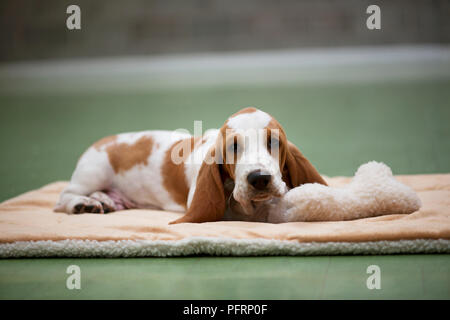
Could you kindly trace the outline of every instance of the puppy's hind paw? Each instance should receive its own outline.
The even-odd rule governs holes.
[[[114,201],[105,193],[100,191],[99,191],[92,193],[89,197],[100,202],[102,206],[104,214],[105,213],[113,212],[116,210],[116,206]]]
[[[104,213],[104,211],[102,205],[99,201],[87,197],[83,197],[79,199],[78,199],[72,208],[71,213],[77,214],[82,213]]]

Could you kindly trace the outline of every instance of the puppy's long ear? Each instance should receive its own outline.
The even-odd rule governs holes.
[[[288,142],[285,165],[283,172],[283,179],[289,187],[293,188],[301,185],[307,183],[319,183],[324,185],[328,185],[325,181],[320,175],[313,165],[309,162],[295,145],[290,142]]]
[[[195,192],[191,203],[185,215],[177,220],[171,222],[170,224],[182,223],[187,222],[192,222],[196,223],[217,221],[221,219],[225,212],[226,206],[224,187],[219,166],[214,158],[215,150],[212,150],[211,154],[213,159],[209,159],[208,163],[204,161],[198,173]]]

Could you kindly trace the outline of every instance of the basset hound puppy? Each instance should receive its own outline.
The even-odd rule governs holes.
[[[175,131],[147,131],[132,133],[124,133],[103,138],[87,149],[78,162],[69,184],[61,193],[59,201],[55,207],[55,211],[71,213],[103,213],[132,208],[148,208],[181,212],[186,213],[182,217],[170,223],[197,222],[207,222],[223,220],[236,220],[270,222],[269,213],[277,204],[280,198],[290,189],[306,183],[327,184],[314,167],[303,155],[295,145],[289,142],[281,125],[270,115],[255,108],[246,108],[231,116],[220,129],[207,130],[201,137],[194,137],[186,133]]]

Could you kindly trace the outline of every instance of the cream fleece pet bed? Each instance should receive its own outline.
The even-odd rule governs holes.
[[[424,175],[395,176],[397,180],[416,191],[422,205],[419,211],[409,214],[394,214],[348,221],[305,222],[302,214],[313,208],[320,209],[314,201],[302,202],[301,206],[287,206],[290,211],[287,218],[291,222],[278,224],[228,221],[197,224],[192,223],[169,225],[170,221],[180,217],[179,213],[148,210],[130,210],[101,215],[97,214],[70,215],[52,212],[61,190],[66,186],[68,182],[56,182],[4,202],[0,204],[0,257],[131,257],[154,256],[177,256],[198,254],[219,255],[306,255],[420,253],[450,253],[450,174]],[[347,193],[359,182],[346,177],[324,178],[331,187],[343,188],[337,196],[340,204],[353,196],[355,192]],[[336,200],[327,195],[328,190],[319,190],[320,196],[331,204]],[[335,206],[336,215],[347,210],[359,210],[350,206]]]

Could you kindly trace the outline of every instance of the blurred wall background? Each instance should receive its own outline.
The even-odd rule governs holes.
[[[450,2],[443,0],[403,0],[377,1],[350,0],[346,1],[328,0],[324,1],[306,0],[248,0],[244,1],[236,0],[132,0],[128,1],[88,0],[65,1],[49,0],[30,1],[24,0],[3,0],[0,4],[0,61],[81,57],[139,55],[196,52],[232,51],[318,47],[400,44],[450,43]],[[81,9],[82,30],[68,32],[65,25],[67,16],[66,9],[69,4],[78,4]],[[382,30],[373,31],[366,29],[366,9],[371,3],[381,6]]]

